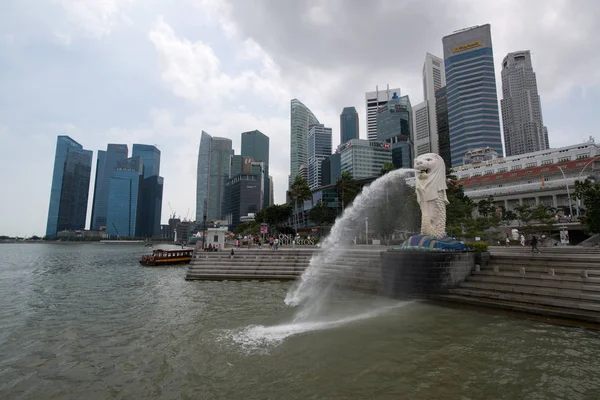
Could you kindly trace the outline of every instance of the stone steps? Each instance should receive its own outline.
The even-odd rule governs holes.
[[[600,318],[597,312],[584,310],[560,307],[550,306],[539,304],[516,302],[512,300],[505,300],[494,298],[478,297],[452,294],[435,296],[437,300],[441,300],[445,303],[451,302],[451,303],[488,308],[513,311],[525,314],[531,314],[568,320],[576,320],[589,322],[600,323]]]
[[[486,266],[473,272],[458,288],[450,289],[448,294],[437,296],[442,299],[459,303],[505,309],[563,318],[600,322],[600,252],[575,252],[567,255],[564,249],[554,250],[552,254],[532,254],[525,249],[516,248],[492,251],[490,259]]]

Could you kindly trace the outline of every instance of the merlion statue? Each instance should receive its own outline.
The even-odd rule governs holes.
[[[446,195],[447,186],[446,181],[445,165],[443,159],[437,154],[431,153],[427,153],[416,158],[414,162],[414,168],[418,170],[415,183],[417,198],[421,211],[422,216],[421,223],[421,234],[431,236],[440,239],[446,237],[446,206],[449,202]]]

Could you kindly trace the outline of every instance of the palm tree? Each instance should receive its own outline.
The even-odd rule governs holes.
[[[336,183],[338,198],[341,203],[342,213],[344,210],[346,205],[350,204],[358,194],[360,190],[358,184],[349,171],[343,171],[340,176]]]
[[[312,193],[305,179],[301,175],[297,175],[288,193],[290,198],[294,201],[295,208],[294,217],[295,230],[297,230],[297,223],[298,219],[297,215],[298,209],[298,203],[301,202],[312,199]]]

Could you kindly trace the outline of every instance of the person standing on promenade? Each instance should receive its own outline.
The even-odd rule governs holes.
[[[521,234],[520,238],[520,242],[522,247],[525,247],[525,238],[524,234]]]
[[[534,235],[533,234],[530,242],[531,246],[532,247],[531,252],[534,253],[534,251],[538,253],[540,252],[538,248],[537,247],[538,241],[536,236]]]

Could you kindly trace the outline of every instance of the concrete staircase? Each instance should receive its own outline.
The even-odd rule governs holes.
[[[600,323],[600,250],[588,248],[542,248],[542,253],[531,254],[530,249],[513,246],[508,248],[491,248],[491,257],[487,265],[475,271],[457,289],[451,289],[449,294],[437,297],[448,301],[525,312],[554,317],[573,319]]]
[[[235,254],[232,258],[229,251],[215,252],[208,252],[196,251],[186,273],[186,280],[277,280],[282,281],[298,279],[309,264],[314,253],[323,251],[317,248],[289,249],[285,248],[280,250],[259,249],[234,249]],[[380,285],[381,268],[380,259],[381,248],[375,247],[368,248],[352,247],[342,251],[340,256],[334,261],[325,262],[319,271],[339,284],[350,287],[370,291],[377,291]]]

